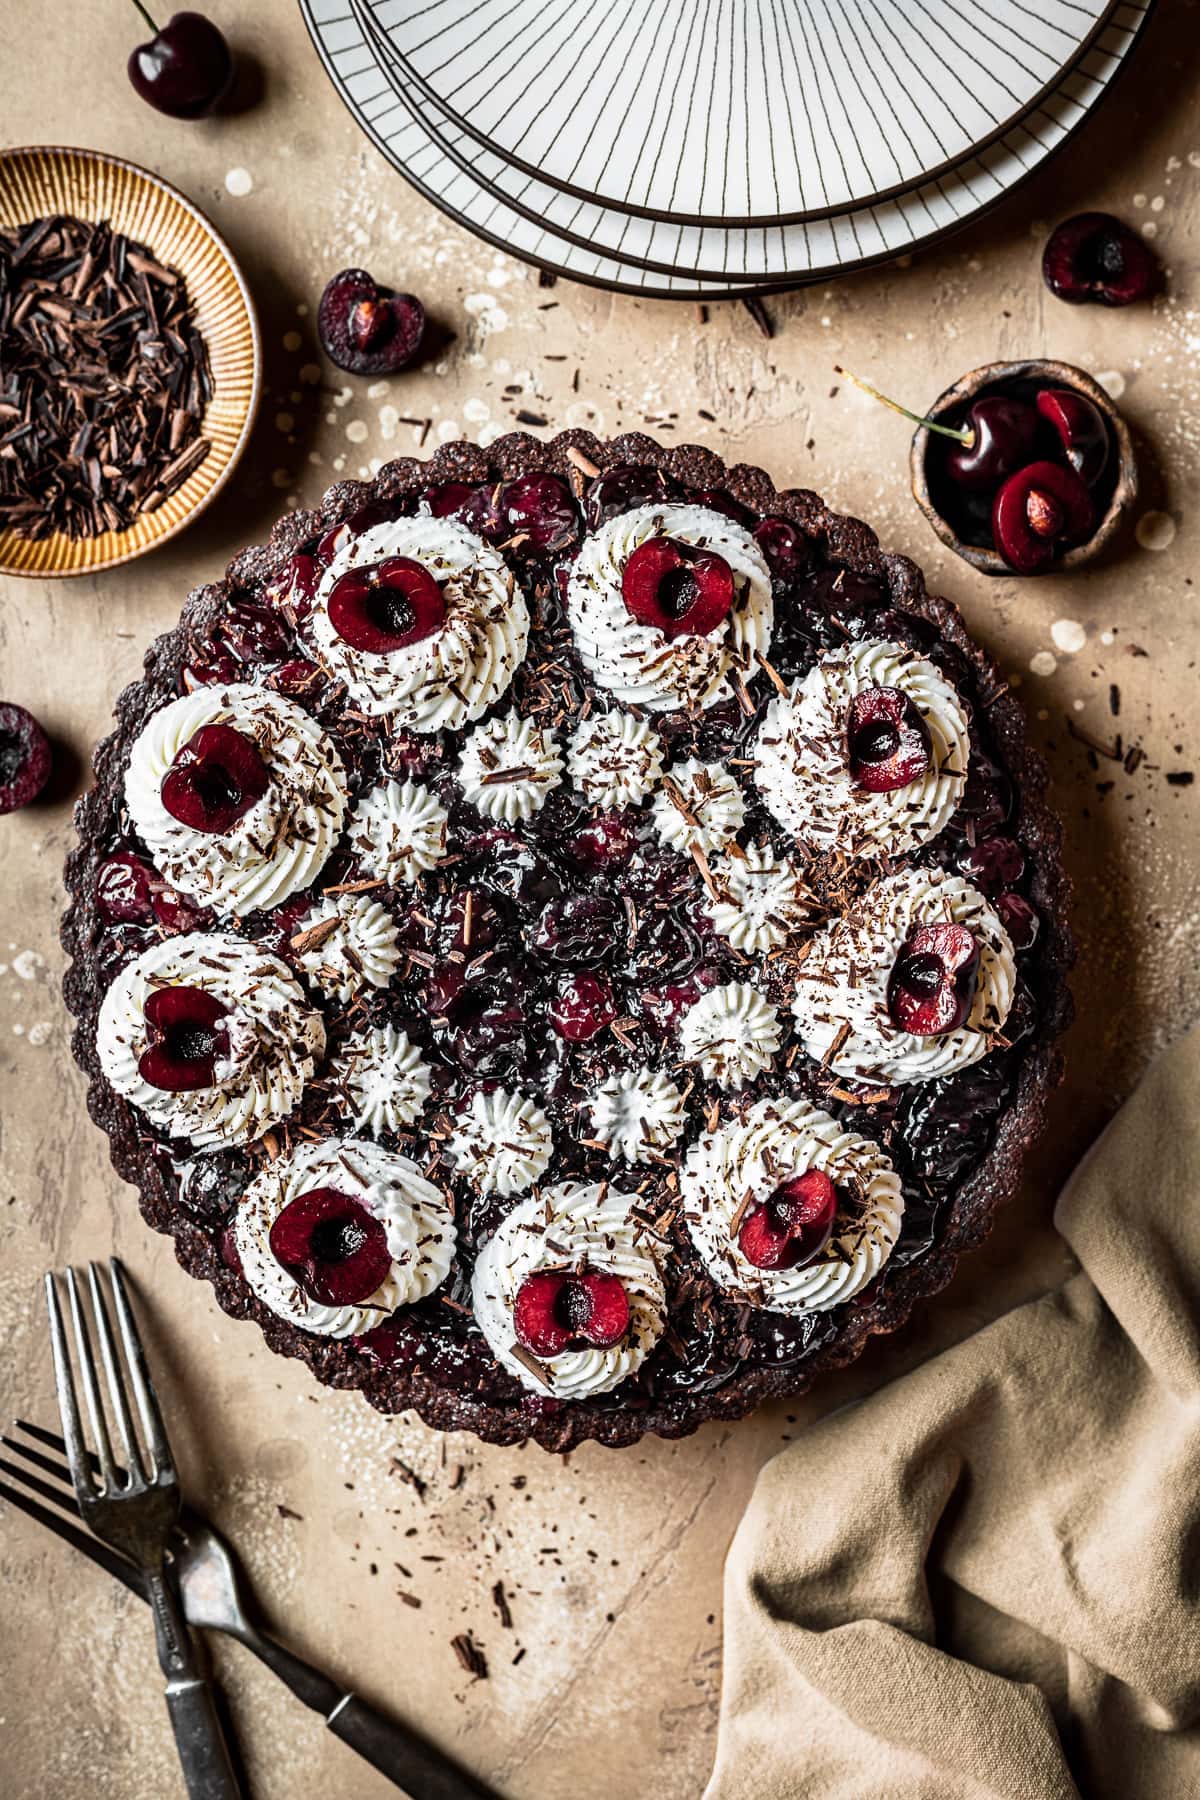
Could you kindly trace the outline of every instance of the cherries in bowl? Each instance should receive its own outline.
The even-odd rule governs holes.
[[[990,576],[1068,571],[1089,562],[1110,542],[1133,505],[1137,489],[1136,467],[1129,429],[1110,397],[1087,372],[1056,360],[1032,359],[1024,362],[987,364],[968,373],[939,396],[914,434],[909,458],[914,497],[940,539],[973,567]],[[938,427],[966,434],[970,441],[943,433]]]

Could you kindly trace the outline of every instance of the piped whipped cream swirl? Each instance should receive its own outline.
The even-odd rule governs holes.
[[[513,711],[478,726],[466,739],[459,758],[458,776],[465,798],[483,814],[494,821],[510,824],[525,821],[542,807],[549,793],[561,783],[563,762],[554,733]]]
[[[218,933],[183,934],[150,946],[118,973],[102,1001],[97,1028],[97,1048],[103,1072],[113,1088],[164,1133],[203,1148],[238,1145],[252,1141],[289,1116],[297,1106],[325,1045],[323,1020],[310,1007],[299,983],[281,961],[239,938]],[[229,1039],[229,1056],[217,1063],[212,1087],[170,1092],[144,1080],[138,1065],[151,1040],[144,1009],[152,994],[166,987],[200,988],[227,1008],[222,1027]]]
[[[490,1093],[475,1092],[469,1107],[457,1117],[447,1146],[449,1155],[459,1171],[483,1194],[496,1193],[506,1197],[527,1190],[539,1179],[549,1164],[553,1144],[551,1128],[544,1112],[530,1099],[498,1087]]]
[[[755,1103],[741,1118],[704,1134],[688,1153],[680,1177],[684,1221],[697,1250],[718,1286],[735,1298],[772,1311],[794,1313],[828,1310],[854,1297],[879,1273],[897,1242],[904,1211],[901,1182],[879,1145],[846,1129],[826,1113],[799,1100],[768,1098]],[[814,1169],[824,1172],[837,1188],[839,1204],[830,1240],[811,1262],[789,1268],[765,1269],[752,1264],[742,1252],[733,1228],[752,1206],[764,1203],[788,1180]]]
[[[234,1240],[245,1278],[258,1299],[274,1313],[305,1332],[341,1339],[370,1330],[401,1306],[410,1305],[434,1292],[447,1277],[455,1251],[456,1227],[442,1192],[423,1177],[411,1159],[364,1139],[345,1138],[304,1145],[269,1164],[244,1192],[234,1219]],[[279,1215],[290,1202],[318,1188],[332,1188],[351,1197],[383,1225],[391,1262],[387,1274],[374,1293],[357,1303],[326,1304],[310,1297],[275,1257],[270,1246],[270,1231]]]
[[[690,1007],[679,1027],[679,1049],[684,1062],[697,1065],[703,1078],[727,1090],[738,1090],[768,1069],[782,1042],[782,1030],[776,1008],[751,984],[733,982],[711,989]]]
[[[447,810],[430,789],[412,781],[398,782],[389,780],[365,793],[355,806],[347,834],[347,845],[354,856],[373,874],[392,884],[414,884],[421,874],[437,866],[446,853]]]
[[[307,630],[323,662],[346,686],[355,704],[368,713],[387,715],[395,725],[424,733],[458,728],[479,717],[504,694],[527,651],[530,623],[525,597],[499,554],[457,520],[418,516],[374,525],[338,550],[320,584]],[[356,649],[337,634],[327,608],[333,588],[346,571],[401,555],[423,565],[441,586],[445,603],[445,619],[430,636],[388,653]]]
[[[747,679],[754,671],[756,653],[767,655],[773,624],[771,575],[761,551],[749,531],[719,512],[697,505],[666,504],[637,507],[604,523],[585,538],[568,585],[567,612],[581,659],[595,681],[625,703],[655,711],[708,707],[731,696],[730,675],[738,671]],[[716,553],[730,566],[735,581],[732,614],[708,636],[682,635],[669,641],[655,626],[639,623],[625,607],[622,584],[625,565],[638,546],[655,537],[665,537]]]
[[[731,772],[719,764],[707,764],[693,759],[672,765],[652,806],[653,825],[661,841],[686,855],[696,848],[709,855],[722,849],[735,838],[744,821],[745,805],[741,789]]]
[[[739,856],[729,855],[714,874],[719,897],[709,897],[705,907],[717,931],[740,951],[760,954],[782,945],[806,923],[809,896],[801,874],[787,858],[777,858],[769,845],[751,845]]]
[[[395,917],[383,906],[366,895],[343,894],[326,896],[303,918],[292,941],[302,968],[310,980],[328,996],[347,1004],[365,987],[386,988],[399,967],[401,954]]]
[[[654,1348],[666,1325],[667,1301],[659,1260],[663,1248],[634,1216],[638,1196],[616,1192],[606,1184],[564,1183],[516,1205],[478,1254],[472,1283],[475,1316],[496,1359],[530,1390],[576,1401],[613,1389],[635,1372]],[[528,1276],[544,1271],[585,1269],[617,1276],[624,1286],[630,1313],[628,1330],[617,1344],[604,1348],[585,1345],[536,1362],[541,1375],[517,1354],[514,1321],[518,1293]]]
[[[686,1119],[682,1091],[662,1072],[641,1068],[621,1072],[608,1078],[595,1091],[587,1103],[591,1121],[591,1135],[629,1163],[659,1163],[684,1130]]]
[[[574,734],[569,760],[571,778],[591,806],[605,809],[640,805],[652,792],[662,774],[663,760],[662,746],[653,726],[624,712],[616,711],[583,721]]]
[[[125,794],[133,824],[160,873],[180,892],[222,914],[245,914],[257,908],[274,908],[315,880],[341,833],[347,802],[345,769],[331,739],[296,702],[248,683],[221,687],[202,687],[167,704],[150,718],[134,742],[125,778]],[[177,754],[199,730],[212,725],[231,726],[253,744],[270,777],[265,793],[226,832],[201,832],[175,818],[162,803],[161,786]]]
[[[349,1117],[354,1128],[377,1136],[385,1130],[397,1135],[417,1121],[431,1093],[431,1073],[419,1050],[400,1029],[389,1023],[349,1037],[330,1059],[325,1080],[338,1111]]]
[[[970,739],[960,697],[935,665],[911,650],[891,641],[863,640],[823,657],[786,698],[779,696],[769,705],[755,745],[755,779],[767,808],[791,836],[817,849],[837,848],[852,856],[899,854],[930,842],[949,822],[963,793],[968,769]],[[856,783],[850,769],[846,724],[854,698],[869,688],[898,688],[922,717],[929,734],[930,756],[927,770],[910,784],[885,792],[868,792]]]
[[[805,1051],[835,1073],[870,1082],[905,1084],[943,1078],[972,1065],[988,1052],[994,1035],[1002,1031],[1012,1005],[1016,976],[1013,946],[1000,920],[981,892],[963,879],[935,869],[909,869],[873,883],[850,912],[818,933],[799,972],[793,1009]],[[920,927],[947,923],[961,924],[975,937],[980,952],[973,1003],[963,1026],[936,1036],[916,1036],[893,1023],[888,1006],[888,987],[893,968],[910,935]]]

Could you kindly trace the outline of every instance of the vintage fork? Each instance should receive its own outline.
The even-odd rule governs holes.
[[[215,1709],[213,1688],[204,1674],[179,1601],[164,1569],[164,1553],[180,1512],[180,1490],[164,1424],[136,1326],[119,1262],[112,1258],[109,1267],[113,1306],[145,1450],[139,1446],[125,1381],[96,1267],[89,1264],[87,1290],[123,1467],[116,1460],[79,1285],[71,1268],[64,1277],[81,1383],[94,1443],[99,1482],[86,1446],[55,1275],[46,1275],[46,1292],[57,1394],[71,1475],[82,1518],[96,1537],[129,1559],[142,1573],[153,1616],[159,1660],[166,1680],[166,1699],[190,1800],[240,1800],[241,1795]]]

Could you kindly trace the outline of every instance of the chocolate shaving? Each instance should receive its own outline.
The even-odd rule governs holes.
[[[318,948],[337,930],[342,921],[338,914],[316,922],[291,938],[289,942],[292,950],[301,955]]]
[[[488,1679],[488,1664],[483,1650],[474,1640],[468,1631],[457,1635],[451,1641],[451,1646],[463,1670],[477,1679]]]
[[[58,532],[77,540],[129,529],[139,516],[160,507],[206,459],[212,445],[201,429],[213,389],[206,344],[197,329],[183,276],[107,225],[56,215],[23,227],[0,227],[0,527],[36,541]]]

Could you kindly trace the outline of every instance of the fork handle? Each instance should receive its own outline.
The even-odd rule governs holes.
[[[160,1665],[166,1677],[166,1699],[189,1800],[244,1800],[243,1790],[234,1770],[215,1705],[213,1687],[201,1670],[197,1653],[178,1596],[161,1569],[146,1570],[147,1597],[151,1605]]]

